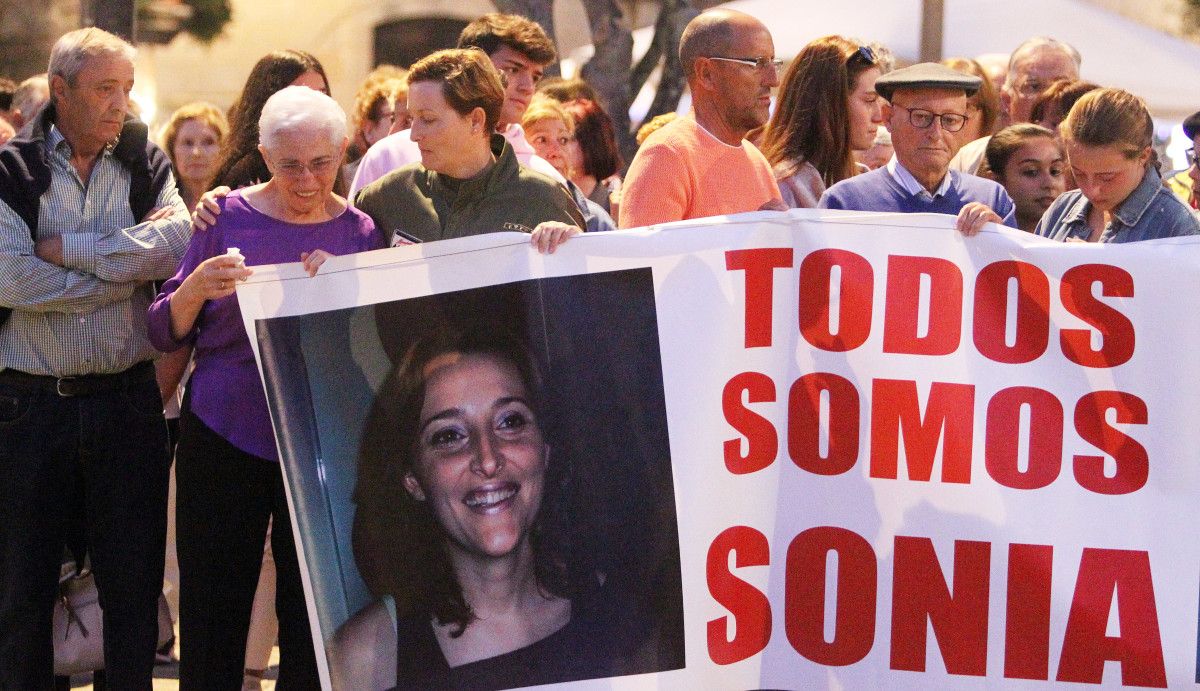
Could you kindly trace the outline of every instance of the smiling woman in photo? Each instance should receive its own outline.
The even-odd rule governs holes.
[[[562,517],[572,469],[548,441],[541,380],[528,348],[515,338],[481,330],[437,333],[413,345],[382,386],[367,420],[361,446],[353,535],[354,553],[361,575],[379,599],[349,620],[335,636],[332,656],[335,685],[351,688],[496,688],[550,683],[609,676],[628,641],[617,633],[604,575],[587,566]]]

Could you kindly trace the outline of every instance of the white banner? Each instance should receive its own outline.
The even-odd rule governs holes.
[[[1112,246],[1055,243],[1000,227],[963,239],[946,217],[792,211],[674,224],[659,229],[579,236],[546,257],[529,248],[526,235],[503,233],[334,258],[311,280],[295,265],[259,268],[237,296],[259,356],[284,466],[325,682],[352,689],[423,683],[498,688],[567,681],[589,688],[768,688],[895,689],[1050,688],[1062,682],[1155,687],[1194,686],[1199,678],[1200,542],[1195,536],[1200,494],[1200,357],[1200,240],[1180,239]],[[432,370],[416,398],[398,398],[406,367],[447,329],[485,340],[511,331],[531,354],[533,374],[522,373],[542,446],[519,477],[487,484],[442,512],[432,478],[392,458],[422,458],[424,439],[404,436],[404,404],[432,405]],[[471,545],[473,530],[507,511],[534,486],[540,497],[513,540],[567,578],[539,577],[545,610],[511,631],[470,586],[461,564],[508,558]],[[418,594],[430,563],[446,560],[450,589],[476,613],[457,637],[446,633],[444,607]],[[410,518],[365,516],[365,504],[392,496],[434,526],[433,547],[410,547],[390,529]],[[381,638],[352,622],[377,621],[385,600],[398,608]],[[357,655],[373,660],[369,678],[347,661]],[[472,478],[493,473],[472,460]]]

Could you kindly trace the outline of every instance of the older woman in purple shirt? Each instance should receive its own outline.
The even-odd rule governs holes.
[[[163,352],[192,346],[195,360],[177,452],[177,535],[181,580],[181,685],[185,688],[240,688],[248,626],[269,518],[273,518],[272,543],[278,574],[276,606],[280,624],[280,686],[290,688],[317,688],[319,684],[294,542],[266,400],[234,291],[238,281],[250,275],[249,265],[303,261],[311,276],[328,257],[383,247],[370,219],[331,191],[346,148],[345,115],[332,98],[299,85],[280,90],[267,101],[260,120],[260,150],[272,175],[269,182],[237,190],[220,201],[223,213],[213,227],[194,235],[176,276],[167,282],[148,314],[150,340]]]

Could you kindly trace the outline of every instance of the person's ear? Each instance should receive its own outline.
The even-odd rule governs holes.
[[[706,57],[699,57],[695,59],[693,70],[697,81],[707,89],[714,90],[716,83],[716,77],[714,73],[714,61]]]
[[[884,127],[890,132],[893,132],[892,122],[892,118],[895,111],[894,107],[888,101],[884,100],[881,104],[881,115]]]
[[[1141,152],[1138,157],[1138,161],[1141,166],[1146,166],[1150,159],[1152,155],[1152,151],[1151,147],[1145,147]]]
[[[426,501],[426,496],[421,486],[419,481],[411,471],[404,475],[403,483],[406,491],[417,501]]]
[[[486,112],[480,107],[475,107],[470,114],[470,118],[472,123],[472,132],[476,133],[484,131],[486,123]]]
[[[262,144],[258,144],[256,147],[263,159],[264,163],[271,171],[274,176],[275,171],[272,168],[272,163],[268,155],[267,150]]]
[[[63,97],[68,86],[65,78],[60,75],[52,75],[49,79],[49,85],[53,100],[58,101]]]

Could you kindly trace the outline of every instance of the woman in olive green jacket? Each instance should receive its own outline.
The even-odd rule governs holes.
[[[354,205],[369,215],[394,245],[413,240],[430,241],[501,231],[533,232],[541,223],[552,221],[578,229],[585,223],[572,198],[559,183],[519,164],[508,141],[494,132],[505,97],[500,75],[485,54],[479,50],[442,50],[416,62],[409,74],[409,109],[413,119],[411,137],[421,150],[422,161],[399,168],[359,191]],[[562,240],[574,233],[560,227]]]

